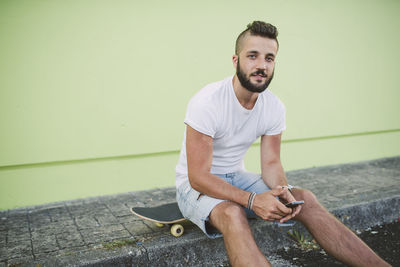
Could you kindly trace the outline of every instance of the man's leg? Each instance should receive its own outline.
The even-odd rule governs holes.
[[[337,259],[351,266],[390,266],[378,256],[359,238],[350,230],[324,208],[310,191],[301,189],[293,189],[293,194],[296,200],[304,200],[305,202],[300,213],[294,218],[303,223],[321,246],[324,250]]]
[[[210,223],[220,231],[223,235],[225,245],[230,262],[234,266],[271,266],[270,264],[261,252],[256,243],[252,234],[245,212],[241,206],[232,202],[227,201],[219,204],[213,209],[210,215]]]

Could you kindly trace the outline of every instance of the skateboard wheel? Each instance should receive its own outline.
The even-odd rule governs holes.
[[[156,226],[162,228],[160,227],[164,227],[164,224],[160,223],[155,223]]]
[[[170,230],[172,235],[176,237],[179,237],[183,235],[184,231],[184,229],[182,225],[178,224],[174,224],[171,228],[171,230]]]

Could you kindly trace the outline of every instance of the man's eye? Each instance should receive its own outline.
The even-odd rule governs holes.
[[[270,62],[274,61],[274,59],[269,57],[268,59],[267,57],[267,61]]]
[[[253,55],[249,55],[248,57],[252,59],[253,59],[257,56]]]

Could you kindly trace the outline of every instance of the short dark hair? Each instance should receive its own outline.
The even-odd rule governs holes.
[[[240,52],[242,44],[242,41],[247,34],[249,34],[255,36],[259,36],[274,39],[277,43],[279,47],[278,39],[277,41],[278,32],[277,28],[273,25],[272,24],[261,21],[253,21],[253,22],[247,25],[247,29],[240,33],[236,41],[235,49],[235,53],[237,56]]]

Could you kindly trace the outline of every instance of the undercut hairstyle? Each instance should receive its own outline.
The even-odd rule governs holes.
[[[247,35],[258,36],[259,36],[272,39],[276,41],[279,48],[279,44],[277,38],[278,34],[278,30],[277,29],[274,25],[260,21],[253,21],[253,22],[247,25],[247,29],[240,33],[236,41],[235,50],[235,54],[238,55],[242,49],[242,44],[243,40]]]

